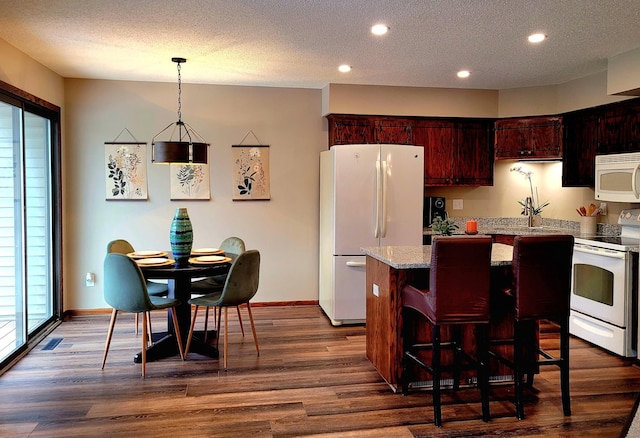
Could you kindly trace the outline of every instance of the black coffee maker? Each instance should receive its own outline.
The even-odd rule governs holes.
[[[444,197],[425,197],[423,207],[423,226],[426,228],[430,227],[433,221],[436,217],[440,217],[443,219],[447,219],[447,213],[445,209],[446,205],[446,201]]]

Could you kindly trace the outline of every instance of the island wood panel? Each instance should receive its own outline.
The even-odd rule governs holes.
[[[407,328],[416,340],[427,343],[431,341],[431,327],[422,320],[411,317],[409,312],[407,321],[402,316],[401,291],[405,284],[409,283],[421,288],[427,287],[429,269],[396,269],[370,256],[366,257],[366,351],[367,357],[394,391],[400,391],[402,359],[403,354],[402,335],[404,324],[409,324]],[[512,340],[514,314],[510,298],[503,291],[511,282],[511,266],[492,267],[491,320],[489,334],[491,340]],[[495,381],[511,380],[513,371],[495,360],[490,361],[490,376]],[[465,325],[462,334],[465,351],[472,353],[475,351],[474,325]],[[531,322],[526,328],[531,347],[537,347],[539,341],[538,324]],[[530,353],[525,360],[525,373],[539,373],[539,368],[534,364],[535,354],[533,349],[529,348]],[[509,345],[493,346],[492,350],[507,358],[512,359],[512,347]],[[430,375],[423,370],[415,369],[416,381],[431,380]],[[452,353],[443,350],[442,364],[451,363]],[[444,326],[441,332],[443,341],[450,339],[450,327]],[[460,374],[462,380],[475,376],[475,370]],[[430,359],[430,352],[422,352],[426,361]],[[378,296],[374,296],[374,285],[378,286]],[[451,375],[442,374],[445,379]]]

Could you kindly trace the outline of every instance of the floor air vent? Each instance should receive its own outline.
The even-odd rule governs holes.
[[[60,344],[63,339],[64,338],[53,338],[48,341],[48,343],[41,349],[44,350],[53,350]]]

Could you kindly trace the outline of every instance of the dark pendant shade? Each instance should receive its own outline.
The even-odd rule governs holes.
[[[174,141],[157,141],[152,144],[152,163],[166,163],[207,164],[207,143],[194,143]]]

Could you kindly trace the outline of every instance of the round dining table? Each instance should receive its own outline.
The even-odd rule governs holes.
[[[140,266],[142,273],[147,280],[159,279],[168,280],[168,297],[178,299],[181,304],[175,308],[183,345],[186,341],[191,323],[191,306],[188,302],[191,297],[191,279],[225,274],[230,270],[231,261],[219,263],[205,264],[191,264],[180,266],[176,264],[159,266]],[[168,316],[166,332],[154,334],[154,344],[147,349],[147,362],[179,354],[171,313],[167,312]],[[205,342],[202,333],[195,332],[192,341],[189,351],[215,358],[219,357],[217,346]],[[135,363],[141,363],[141,351],[134,356]]]

